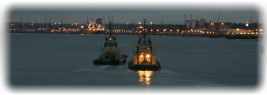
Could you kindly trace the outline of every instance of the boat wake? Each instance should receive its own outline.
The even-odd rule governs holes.
[[[92,72],[90,71],[96,71],[101,69],[105,69],[109,67],[106,65],[93,65],[95,66],[86,65],[84,66],[80,67],[73,70],[75,72],[90,72],[88,71]]]
[[[117,70],[129,70],[122,66],[107,65],[92,65],[94,66],[90,65],[84,65],[86,66],[82,66],[78,68],[76,68],[72,71],[77,72],[102,72],[104,69],[104,71]]]

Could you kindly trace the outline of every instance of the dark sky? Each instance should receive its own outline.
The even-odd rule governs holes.
[[[60,22],[60,17],[62,17],[62,23],[86,23],[83,21],[87,21],[87,15],[89,19],[93,19],[94,22],[96,18],[103,18],[105,15],[105,21],[108,22],[108,16],[111,18],[112,15],[114,23],[121,23],[132,22],[137,23],[138,21],[142,21],[143,18],[147,18],[147,21],[152,22],[160,25],[161,21],[165,24],[184,24],[184,14],[186,14],[186,18],[188,21],[191,17],[190,15],[192,14],[192,19],[197,19],[203,18],[209,21],[217,22],[218,18],[218,14],[220,13],[220,21],[225,22],[244,23],[252,17],[252,22],[257,22],[257,13],[261,14],[263,9],[257,6],[257,4],[241,3],[225,3],[221,4],[217,3],[211,3],[199,4],[195,3],[189,4],[190,3],[184,4],[173,4],[169,3],[163,4],[154,3],[136,4],[137,3],[132,4],[128,3],[110,4],[106,3],[100,4],[91,4],[93,5],[80,3],[71,4],[73,3],[54,4],[50,3],[46,4],[32,3],[34,4],[26,4],[22,5],[18,4],[12,4],[8,9],[7,13],[8,13],[7,17],[10,17],[8,21],[15,22],[20,22],[21,16],[23,22],[35,22],[35,16],[38,22],[44,22],[45,16],[48,23],[50,16],[51,18],[51,22]]]

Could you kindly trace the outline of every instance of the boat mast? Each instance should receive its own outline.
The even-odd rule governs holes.
[[[45,26],[44,24],[45,28],[45,33],[47,29],[46,17],[44,17]]]
[[[105,16],[103,14],[104,24],[101,26],[105,29],[106,28],[105,21]]]
[[[133,21],[132,19],[131,30],[134,26]]]
[[[109,25],[110,31],[110,38],[112,36],[111,31],[111,21],[109,21]]]
[[[37,25],[36,16],[35,19],[34,30],[36,33],[37,29]]]
[[[89,25],[88,16],[87,17],[87,26],[88,24]],[[89,26],[88,26],[88,27],[89,27]]]
[[[62,17],[59,18],[61,19],[60,26],[60,32],[63,32],[62,23]]]
[[[49,31],[47,32],[51,32],[51,15],[49,18],[48,29]]]
[[[21,16],[20,27],[20,31],[22,32],[23,23],[22,22],[22,18]]]
[[[190,27],[190,32],[192,32],[191,29],[192,27],[191,26],[192,22],[191,24],[192,20],[192,13],[191,15],[190,24],[189,29]]]
[[[145,44],[146,35],[145,30],[145,25],[146,19],[144,19],[144,25],[143,29],[144,27],[143,31],[144,43]]]
[[[186,14],[184,14],[185,26],[185,32],[187,32],[187,28],[186,21]]]
[[[220,13],[219,13],[218,17],[217,26],[216,30],[218,31],[219,29],[219,25]]]
[[[257,13],[257,18],[256,25],[255,29],[256,28],[258,32],[259,30],[258,29],[258,25],[259,13]]]

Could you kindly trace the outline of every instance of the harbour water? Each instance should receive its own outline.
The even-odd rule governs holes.
[[[65,87],[73,86],[84,87],[111,87],[115,86],[122,87],[142,87],[146,88],[177,87],[237,87],[257,87],[260,83],[260,69],[259,71],[260,62],[259,55],[261,52],[259,48],[259,41],[255,39],[244,40],[219,38],[191,37],[155,35],[150,35],[151,37],[153,47],[156,51],[158,60],[161,64],[161,70],[157,71],[135,71],[128,69],[127,64],[120,66],[96,66],[92,63],[94,59],[98,58],[101,52],[101,44],[103,47],[104,39],[107,35],[90,35],[86,34],[82,35],[78,34],[56,34],[20,33],[17,38],[14,33],[9,34],[9,58],[7,79],[11,87],[27,87],[31,86],[42,87],[52,87],[56,86]],[[117,38],[118,46],[122,54],[128,55],[127,61],[129,61],[132,56],[132,51],[136,46],[138,38],[138,35],[113,35]]]

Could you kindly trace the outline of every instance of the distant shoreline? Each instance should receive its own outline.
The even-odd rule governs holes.
[[[241,35],[219,35],[209,34],[211,35],[203,34],[147,34],[150,35],[174,35],[184,37],[200,37],[215,38],[219,38],[234,39],[259,39],[259,37],[263,38],[262,37],[261,35],[247,35],[241,34],[243,35],[239,34]],[[76,33],[78,32],[74,33],[57,33],[41,32],[8,32],[12,34],[22,33],[25,34],[23,33],[27,34],[25,33],[32,34],[63,34],[61,35],[66,34],[78,34],[82,36],[83,34],[98,35],[109,35],[109,33],[101,33],[95,34],[97,33],[93,34],[95,33]],[[136,34],[122,33],[115,33],[111,35],[141,35],[143,34],[138,34],[134,33]]]

